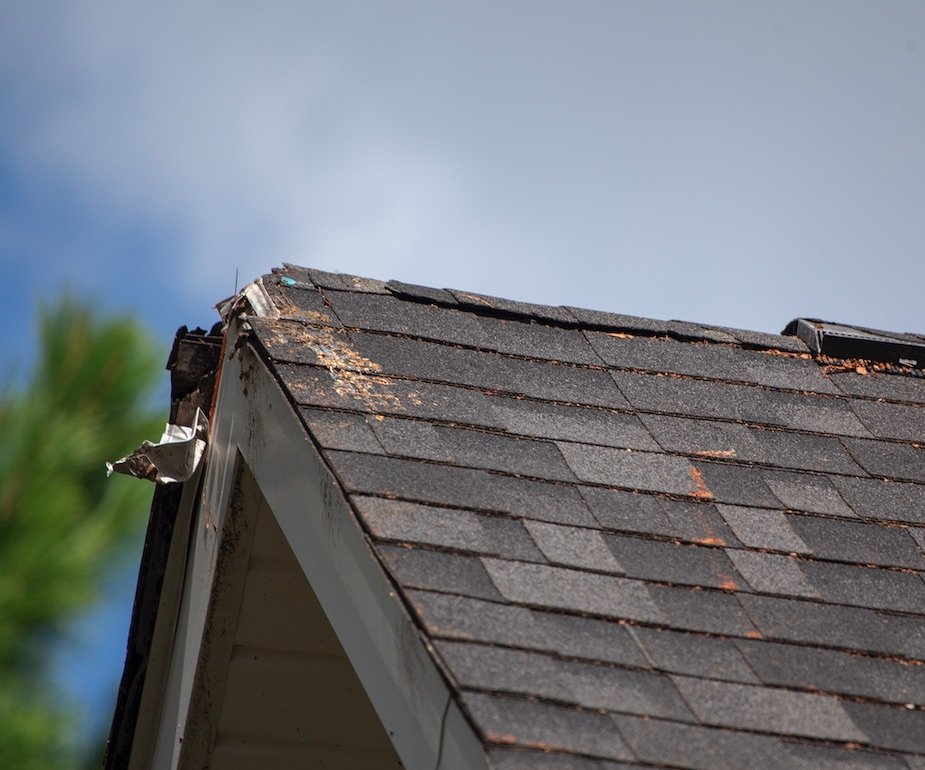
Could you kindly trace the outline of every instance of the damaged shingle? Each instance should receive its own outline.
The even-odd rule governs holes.
[[[925,768],[925,379],[908,366],[815,357],[803,338],[521,302],[469,293],[286,267],[264,281],[280,318],[253,318],[254,344],[300,412],[300,418],[348,497],[369,544],[428,644],[498,770],[556,767],[589,770],[656,767],[722,769]],[[913,335],[891,335],[910,349],[923,341]]]

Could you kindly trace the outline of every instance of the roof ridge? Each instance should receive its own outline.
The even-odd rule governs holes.
[[[529,323],[540,323],[550,327],[582,331],[629,332],[641,337],[669,338],[682,342],[698,342],[729,345],[752,350],[774,350],[805,353],[809,350],[796,335],[784,335],[714,326],[678,320],[662,320],[568,306],[558,306],[512,300],[455,289],[439,289],[393,280],[386,281],[364,278],[344,273],[333,273],[284,263],[284,268],[274,268],[271,274],[283,286],[288,288],[342,291],[392,296],[401,300],[471,313],[478,316]]]

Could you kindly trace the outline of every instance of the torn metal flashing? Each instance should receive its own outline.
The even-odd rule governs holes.
[[[159,442],[143,441],[141,446],[128,455],[112,463],[106,463],[108,476],[114,473],[121,473],[164,484],[186,481],[194,474],[201,461],[207,444],[209,423],[201,409],[197,407],[191,427],[168,423]]]
[[[796,318],[783,329],[782,335],[795,336],[802,340],[814,354],[846,359],[857,359],[881,362],[917,369],[925,369],[925,341],[919,342],[910,335],[893,335],[846,325],[805,318]]]

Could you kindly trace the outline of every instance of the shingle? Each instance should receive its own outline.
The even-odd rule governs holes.
[[[732,529],[739,541],[750,547],[791,552],[811,553],[811,550],[794,530],[791,525],[792,518],[778,511],[718,504],[716,508],[725,521]]]
[[[855,460],[870,474],[892,478],[925,482],[925,448],[896,442],[845,438],[842,441]]]
[[[801,562],[787,555],[769,554],[750,551],[729,549],[728,553],[741,574],[756,592],[819,598],[819,593],[801,569]]]
[[[667,325],[669,334],[682,339],[700,341],[705,340],[714,342],[735,344],[739,341],[732,335],[715,327],[703,325],[687,321],[671,320]]]
[[[784,357],[758,352],[744,351],[749,380],[765,386],[802,391],[837,394],[838,390],[834,387],[817,362],[808,357]]]
[[[902,758],[880,752],[865,751],[853,744],[848,744],[844,747],[787,741],[784,744],[788,762],[794,762],[793,767],[803,770],[817,770],[822,767],[828,770],[907,770]]]
[[[579,364],[589,364],[601,366],[603,362],[592,349],[580,331],[560,328],[516,320],[486,317],[479,317],[478,322],[482,332],[479,347],[507,354]]]
[[[762,470],[761,475],[768,487],[786,508],[836,516],[854,517],[855,514],[842,497],[829,478],[820,475],[772,470]]]
[[[696,487],[691,475],[691,464],[683,458],[669,457],[654,453],[599,447],[570,443],[558,442],[559,448],[573,472],[580,480],[608,485],[678,494],[693,494]]]
[[[640,668],[649,668],[646,661],[624,625],[614,622],[535,610],[531,610],[537,640],[543,641],[547,649],[560,655],[584,658],[604,662],[628,665]]]
[[[738,541],[710,503],[681,501],[645,494],[594,487],[581,487],[580,492],[603,527],[619,531],[663,535],[688,541],[716,545],[734,544]]]
[[[925,404],[925,378],[902,376],[873,372],[866,375],[851,373],[835,373],[830,375],[830,380],[844,393],[850,395],[866,396],[889,401],[906,401],[916,403]]]
[[[925,437],[925,409],[921,406],[892,404],[854,399],[850,402],[852,408],[873,435],[882,438],[903,439],[913,441],[922,441]]]
[[[494,474],[485,471],[423,462],[342,452],[327,452],[326,456],[345,487],[351,492],[401,498],[440,505],[481,509],[555,522],[586,525],[593,525],[594,521],[582,499],[574,487]]]
[[[313,269],[306,269],[307,276],[314,285],[323,288],[354,292],[387,294],[388,292],[383,281],[342,273],[336,273]],[[291,270],[291,266],[286,267]]]
[[[853,720],[869,737],[874,746],[895,750],[925,753],[925,711],[908,709],[898,706],[847,702],[844,707]]]
[[[566,306],[565,309],[580,323],[587,326],[604,327],[616,330],[631,331],[638,331],[667,334],[670,322],[597,310]]]
[[[600,365],[601,361],[579,331],[514,320],[486,317],[445,307],[406,301],[390,296],[343,293],[330,291],[324,296],[330,301],[337,316],[345,326],[368,330],[401,334],[515,355],[575,363]]]
[[[925,523],[925,486],[887,480],[833,477],[832,481],[842,497],[858,515],[864,518],[913,523]]]
[[[629,630],[654,667],[669,672],[709,678],[717,678],[748,683],[758,683],[757,678],[744,658],[731,640],[722,638],[639,626],[630,626]]]
[[[561,307],[536,304],[495,297],[481,294],[450,289],[449,291],[460,306],[479,311],[491,310],[492,311],[559,323],[574,324],[575,319],[565,308]]]
[[[797,430],[855,436],[869,436],[869,432],[852,411],[845,400],[769,390],[755,386],[739,385],[677,377],[614,371],[613,376],[621,390],[634,407],[645,410],[702,417],[716,417],[791,428]]]
[[[833,434],[844,436],[869,436],[870,432],[857,417],[844,399],[769,391],[767,401],[773,422],[795,430]],[[767,418],[756,422],[771,422]]]
[[[780,739],[770,736],[734,732],[663,720],[649,719],[626,715],[611,715],[625,742],[642,761],[664,766],[702,770],[790,770],[799,766],[787,762],[786,749]]]
[[[273,267],[269,275],[263,277],[264,283],[278,281],[283,277],[287,276],[291,279],[301,283],[312,285],[314,284],[310,275],[312,271],[304,267],[285,262],[281,266]]]
[[[803,736],[826,740],[866,742],[867,736],[852,720],[839,701],[829,696],[789,691],[735,683],[720,682],[680,676],[671,676],[688,705],[704,723],[719,726]]]
[[[727,333],[743,343],[752,346],[798,353],[809,353],[808,348],[802,340],[795,336],[788,336],[719,326],[721,327],[711,327]]]
[[[560,659],[545,654],[463,642],[442,641],[436,643],[438,651],[446,663],[452,676],[465,688],[534,696],[594,709],[603,709],[691,721],[692,716],[669,678],[662,674]]]
[[[374,536],[380,539],[419,543],[509,558],[543,562],[543,558],[520,521],[496,516],[487,516],[461,510],[449,509],[375,497],[353,496],[351,501]]]
[[[586,336],[595,350],[609,366],[706,377],[717,379],[747,381],[747,373],[742,358],[743,351],[732,347],[702,343],[685,343],[672,340],[609,334],[600,332],[586,332]]]
[[[925,607],[925,584],[918,575],[877,568],[837,564],[830,562],[804,562],[803,569],[808,578],[817,588],[821,597],[827,601],[879,609],[889,609],[911,612],[922,612]]]
[[[559,565],[620,574],[624,571],[621,565],[608,548],[600,533],[596,530],[525,520],[524,525],[536,544],[550,562]]]
[[[719,635],[742,636],[755,633],[755,628],[751,620],[737,601],[735,595],[717,591],[711,591],[681,586],[664,586],[651,584],[647,586],[649,595],[664,620],[662,625],[681,630],[696,631]]]
[[[628,338],[597,332],[587,332],[586,336],[603,360],[610,366],[704,377],[711,379],[751,383],[780,388],[825,393],[839,393],[823,374],[820,367],[811,359],[785,357],[728,346],[702,343],[687,343],[639,337]]]
[[[610,576],[536,564],[485,559],[483,563],[494,584],[503,597],[514,602],[575,612],[584,612],[618,619],[625,618],[649,622],[663,622],[665,617],[653,600],[646,586],[638,581]]]
[[[390,293],[400,298],[409,298],[413,300],[452,306],[457,304],[455,297],[447,290],[428,287],[391,280],[386,283],[386,287]]]
[[[265,282],[264,287],[283,319],[298,319],[302,322],[340,327],[340,322],[325,304],[321,293],[309,284],[299,283],[292,287],[274,282],[270,283]],[[283,332],[287,327],[292,328],[293,321],[263,319],[256,317],[249,317],[248,322],[263,342],[272,328]]]
[[[606,542],[624,568],[628,577],[680,584],[707,586],[729,590],[736,590],[743,587],[743,582],[730,561],[720,548],[692,545],[683,545],[634,537],[606,535]]]
[[[507,431],[523,435],[624,448],[657,450],[658,446],[635,415],[579,406],[573,406],[493,396],[490,400],[492,410]]]
[[[613,723],[608,717],[599,713],[571,707],[564,707],[517,698],[497,696],[470,692],[463,692],[463,703],[489,743],[564,750],[618,760],[633,759]]]
[[[476,347],[484,347],[484,335],[476,316],[456,310],[402,300],[388,294],[384,295],[333,291],[325,291],[325,296],[339,319],[345,326],[360,329],[394,333],[446,342],[467,344]]]
[[[604,760],[594,759],[569,753],[538,750],[506,749],[494,749],[488,753],[495,770],[632,770],[638,766]]]
[[[925,703],[925,666],[903,664],[897,661],[877,658],[793,644],[781,644],[765,641],[737,640],[736,644],[760,679],[767,684],[801,688],[871,698],[899,703]]]
[[[299,283],[288,284],[282,279],[281,284],[265,284],[265,289],[272,299],[281,316],[288,318],[296,318],[310,323],[340,326],[340,321],[325,304],[323,296],[320,291],[308,284]]]
[[[908,527],[907,531],[917,544],[921,552],[925,552],[925,529],[918,527]]]
[[[355,370],[365,370],[375,374],[377,368],[375,363],[364,359],[354,352],[349,334],[339,326],[338,319],[331,317],[333,325],[327,325],[325,318],[319,315],[319,320],[308,322],[304,320],[252,318],[249,322],[253,329],[257,340],[273,361],[323,366],[326,362],[338,359],[343,366]]]
[[[606,371],[545,362],[516,359],[497,353],[471,350],[387,335],[352,333],[351,338],[357,351],[380,366],[383,373],[459,384],[551,400],[616,408],[629,406]]]
[[[551,652],[559,655],[634,666],[644,668],[649,665],[625,626],[618,623],[541,611],[443,594],[410,591],[407,596],[422,618],[429,632],[434,636],[488,642]]]
[[[707,456],[730,457],[739,461],[764,463],[781,467],[862,475],[866,475],[862,468],[855,462],[837,438],[833,437],[750,427],[734,423],[644,414],[639,417],[659,444],[668,451]]]
[[[761,408],[765,391],[751,386],[733,385],[687,378],[625,371],[613,371],[612,376],[633,407],[642,410],[708,417],[721,417],[756,421],[767,414]]]
[[[716,501],[747,506],[780,507],[780,503],[765,482],[762,472],[755,468],[716,462],[695,461],[693,465],[701,475],[704,487]]]
[[[555,444],[541,440],[523,439],[481,431],[433,425],[423,421],[387,418],[372,423],[372,428],[387,452],[392,455],[453,462],[454,464],[558,481],[575,481],[575,477],[569,469]]]
[[[737,598],[761,632],[767,638],[823,645],[867,652],[901,656],[919,659],[925,657],[925,618],[897,615],[875,610],[791,599],[745,594],[739,594]]]
[[[448,462],[456,459],[451,448],[438,432],[438,428],[429,421],[384,417],[371,427],[387,454],[399,457],[417,458]],[[463,464],[471,466],[472,462]]]
[[[456,387],[392,379],[384,376],[338,372],[333,373],[324,368],[281,364],[276,367],[283,383],[296,402],[302,405],[361,411],[377,414],[392,414],[467,423],[493,427],[492,417],[485,395],[476,391]]]
[[[404,587],[449,592],[486,599],[498,600],[502,599],[478,558],[428,550],[380,545],[377,550],[398,583]]]
[[[792,528],[802,539],[816,556],[838,560],[887,566],[909,567],[916,569],[925,569],[925,559],[907,529],[857,521],[834,520],[812,516],[787,515],[787,520]]]
[[[640,414],[640,419],[662,448],[668,451],[733,458],[748,461],[760,456],[759,448],[750,431],[746,426],[734,423],[675,417],[663,415]]]
[[[302,408],[300,412],[301,417],[312,435],[323,448],[382,454],[384,451],[369,424],[370,420],[366,416],[353,413],[316,409]]]

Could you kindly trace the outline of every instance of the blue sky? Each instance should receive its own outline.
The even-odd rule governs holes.
[[[92,296],[106,309],[137,311],[167,346],[177,325],[212,324],[213,304],[233,292],[236,270],[242,284],[284,260],[328,269],[545,302],[775,331],[797,315],[909,331],[925,331],[920,295],[925,263],[925,3],[909,1],[521,2],[203,2],[146,4],[85,0],[79,3],[5,3],[0,11],[0,262],[5,280],[0,342],[4,357],[29,362],[33,302],[67,287]]]

